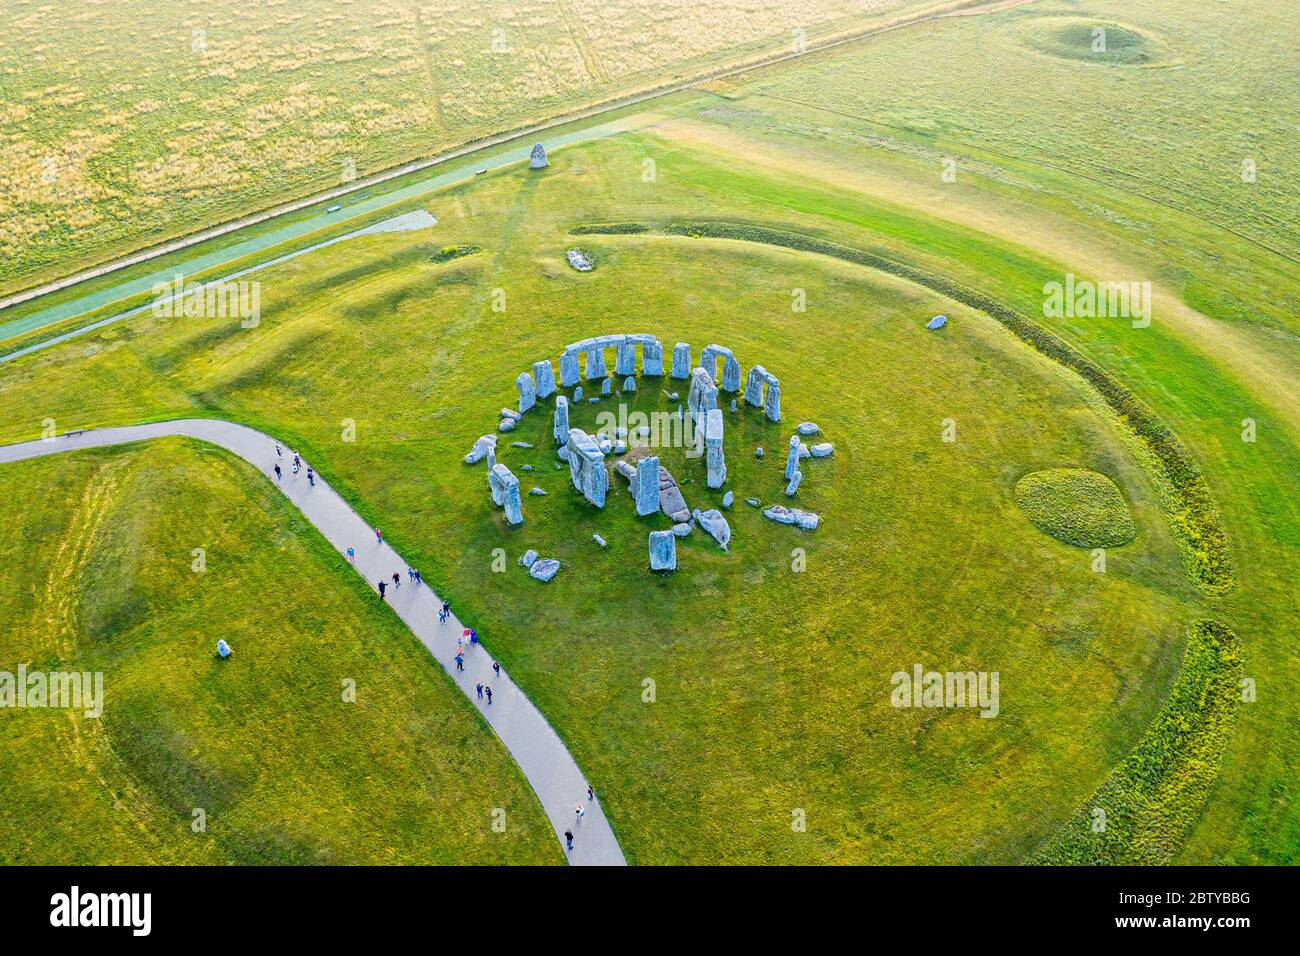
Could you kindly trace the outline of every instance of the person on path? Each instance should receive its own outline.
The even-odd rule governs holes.
[[[292,473],[296,475],[300,470],[300,466],[299,462],[295,461],[292,467]]]
[[[274,473],[276,477],[277,482],[281,480],[281,476],[282,474],[280,465],[277,462],[274,466]]]
[[[408,580],[414,582],[416,578],[414,570],[408,566],[407,571]]]
[[[275,442],[275,448],[277,457],[282,457],[282,450],[279,444]]]
[[[381,600],[385,599],[386,586],[387,586],[385,581],[381,579],[378,583],[378,589]]]
[[[293,460],[294,470],[297,471],[301,465],[301,461],[298,453],[294,453]]]
[[[459,652],[455,658],[456,665],[458,671],[464,671],[463,662],[463,657]]]
[[[314,487],[314,473],[312,467],[308,465],[307,472],[307,476],[310,486]]]
[[[493,661],[493,668],[495,676],[498,678],[500,677],[500,666],[499,662]]]
[[[476,693],[478,698],[481,699],[484,697],[484,686],[482,682],[478,682],[476,686]]]
[[[422,578],[420,573],[417,569],[413,569],[413,575],[416,585],[422,585]]]
[[[584,807],[579,803],[575,808],[576,815],[576,819],[580,822],[583,817],[584,817],[585,813]]]
[[[566,841],[568,850],[572,852],[574,836],[571,831],[566,829],[564,834]]]
[[[448,617],[450,613],[450,607],[448,602],[444,601],[442,606],[442,610],[444,617]]]
[[[392,576],[395,588],[400,588],[400,575],[398,572],[394,572]]]
[[[477,635],[475,629],[470,629],[470,644],[477,644]]]
[[[594,800],[594,791],[592,786],[588,783],[587,790],[587,794],[589,802]]]
[[[379,529],[375,529],[375,533],[376,539],[378,544],[382,544],[383,537],[382,536],[382,531]]]
[[[485,684],[484,689],[487,699],[489,706],[492,702],[493,693],[491,687]]]
[[[353,547],[349,546],[346,551],[346,554],[350,563],[355,563],[355,551]]]

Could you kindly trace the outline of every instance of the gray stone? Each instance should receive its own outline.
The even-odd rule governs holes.
[[[493,434],[487,434],[477,439],[471,451],[463,459],[466,464],[475,464],[488,456],[489,452],[495,453],[497,441],[497,436]]]
[[[523,414],[512,408],[503,407],[500,412],[500,417],[517,422],[522,420]]]
[[[532,471],[534,467],[530,464],[526,463],[521,466],[521,470],[526,471]]]
[[[679,393],[675,391],[668,395],[668,396],[671,401],[678,401],[679,397]]]
[[[533,374],[536,384],[535,390],[536,398],[543,399],[548,397],[556,392],[556,384],[553,366],[549,359],[533,363]]]
[[[944,328],[948,321],[947,317],[944,315],[936,315],[928,322],[926,324],[925,328],[929,330],[936,330]]]
[[[596,544],[602,548],[606,548],[607,544],[606,540],[601,535],[597,534],[593,534],[592,539]]]
[[[572,401],[575,402],[581,402],[583,398],[583,390],[582,386],[577,386],[573,392]]]
[[[733,414],[737,412],[737,400],[733,398],[730,403],[730,410]]]
[[[767,373],[761,365],[751,366],[747,379],[743,398],[746,404],[756,407],[762,407],[764,400],[763,396],[767,378]]]
[[[689,379],[691,374],[691,357],[689,344],[679,342],[674,346],[672,364],[671,377],[675,379]]]
[[[656,455],[640,459],[637,466],[637,481],[636,508],[637,514],[643,516],[657,513],[660,509],[660,461]]]
[[[780,386],[776,378],[771,378],[768,383],[765,402],[765,415],[771,422],[781,422],[780,401]]]
[[[544,496],[548,493],[543,489],[536,486],[530,489],[530,495],[539,496]]]
[[[620,455],[626,454],[627,446],[625,442],[621,440],[615,442],[613,449],[615,454]]]
[[[507,522],[512,525],[522,524],[523,520],[518,480],[505,465],[498,463],[489,468],[489,485],[494,504],[504,506]]]
[[[755,449],[755,457],[760,459],[764,457],[765,453],[763,448],[760,446]]]
[[[505,433],[514,430],[516,426],[516,421],[512,419],[504,419],[498,424],[499,431]]]
[[[603,380],[601,390],[602,395],[609,395],[611,392],[612,380],[608,378]]]
[[[691,532],[691,527],[689,523],[682,522],[673,525],[670,532],[677,537],[687,537]]]
[[[798,469],[799,451],[801,444],[799,437],[796,433],[790,438],[788,455],[784,475],[787,480],[791,480]]]
[[[802,480],[802,471],[796,470],[785,490],[785,494],[791,497],[795,495]]]
[[[691,385],[688,394],[687,409],[691,416],[693,422],[697,428],[703,424],[703,420],[708,411],[717,407],[717,389],[706,369],[701,367],[694,370],[691,376]]]
[[[732,506],[734,501],[734,492],[730,490],[724,494],[722,502],[724,508],[729,510]]]
[[[663,376],[663,349],[662,344],[655,340],[642,346],[642,375],[658,377]]]
[[[797,430],[800,435],[806,436],[816,434],[821,430],[815,423],[809,422],[802,422],[797,426]]]
[[[523,372],[517,377],[515,385],[519,393],[519,411],[521,415],[527,412],[536,404],[536,389],[532,374],[528,372]]]
[[[648,539],[650,566],[652,571],[674,571],[677,565],[675,535],[670,531],[650,531]]]
[[[555,559],[539,559],[533,563],[529,569],[529,573],[532,578],[544,582],[550,581],[560,569],[561,565],[559,561]]]
[[[579,250],[575,248],[566,251],[566,259],[571,266],[576,270],[582,272],[587,272],[592,271],[594,267],[590,259]]]
[[[755,508],[759,507],[760,503],[759,499],[753,498],[745,499],[746,503]]]
[[[579,490],[589,501],[599,507],[603,508],[608,488],[608,474],[604,465],[604,455],[595,439],[580,429],[570,428],[568,445],[571,480],[575,489]]]
[[[719,409],[715,408],[708,411],[706,418],[705,438],[707,465],[707,487],[714,489],[722,487],[726,480],[727,472],[723,447],[723,415]]]
[[[607,374],[603,347],[590,348],[586,353],[585,376],[587,380],[592,381],[605,378]]]
[[[722,391],[737,393],[740,389],[741,368],[737,360],[731,355],[727,355],[724,365],[720,387]]]
[[[560,366],[560,384],[564,387],[571,387],[577,384],[580,378],[580,372],[578,355],[576,351],[567,351],[561,355]]]
[[[588,404],[596,404],[600,402],[600,398],[594,396],[587,399]]]
[[[809,448],[806,444],[801,442],[799,448],[799,456],[800,460],[811,458],[811,453]]]
[[[531,449],[535,447],[532,443],[525,441],[515,441],[511,443],[511,447],[522,449]]]
[[[822,458],[829,457],[833,452],[833,446],[829,441],[812,445],[810,451],[813,458]]]
[[[730,527],[725,517],[716,509],[712,509],[702,512],[697,509],[693,514],[694,519],[701,528],[708,533],[717,541],[724,551],[727,551],[731,535]]]
[[[560,446],[567,444],[569,428],[569,402],[563,395],[557,395],[555,402],[555,408],[553,420],[553,437]]]
[[[525,567],[530,567],[538,560],[538,553],[533,549],[528,549],[518,560],[519,564]]]
[[[821,518],[816,514],[779,505],[774,505],[764,509],[763,514],[771,520],[785,524],[795,525],[804,530],[813,530],[817,528]]]
[[[624,381],[622,387],[623,392],[628,393],[635,392],[637,388],[636,379],[632,376],[628,376]]]
[[[540,143],[537,143],[532,147],[529,164],[531,169],[542,169],[548,167],[549,163],[544,146]]]
[[[631,376],[635,374],[635,343],[626,342],[616,347],[615,360],[615,374],[619,376]]]

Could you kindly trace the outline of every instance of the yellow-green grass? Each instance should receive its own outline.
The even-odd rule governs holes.
[[[1067,543],[1086,548],[1108,548],[1127,544],[1136,536],[1137,529],[1121,492],[1107,476],[1083,469],[1052,468],[1029,473],[1017,481],[1014,490],[1015,500],[1028,519],[1044,532]]]
[[[5,509],[0,543],[0,618],[5,621],[0,670],[102,672],[105,704],[98,720],[68,709],[0,710],[0,862],[25,864],[228,863],[559,863],[562,855],[531,791],[502,745],[400,622],[256,470],[207,445],[170,439],[121,449],[81,452],[0,467],[0,494],[24,506]],[[214,652],[219,637],[231,643],[235,654],[222,662]],[[496,808],[505,810],[505,832],[492,828]]]

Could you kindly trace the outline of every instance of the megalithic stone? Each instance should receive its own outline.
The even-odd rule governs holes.
[[[528,412],[535,405],[536,397],[535,386],[531,373],[523,372],[518,376],[515,384],[519,392],[519,410],[521,414]]]
[[[569,406],[568,399],[562,395],[557,395],[553,423],[553,435],[558,445],[562,446],[568,443],[569,429]]]
[[[556,384],[553,367],[550,360],[544,360],[533,363],[533,373],[536,384],[536,396],[539,400],[548,397],[556,392]]]
[[[795,496],[802,479],[802,472],[796,469],[784,493],[788,496]]]
[[[741,367],[736,359],[732,356],[728,355],[725,360],[720,389],[729,392],[737,392],[740,388]]]
[[[616,346],[615,363],[615,374],[621,376],[635,375],[635,343],[624,343]]]
[[[506,521],[511,525],[518,525],[523,523],[520,489],[518,479],[511,473],[505,483],[504,492],[504,505]]]
[[[504,474],[510,474],[508,467],[495,463],[488,468],[488,480],[490,492],[494,505],[501,506],[504,502]]]
[[[657,456],[643,458],[637,463],[636,480],[636,514],[643,516],[657,513],[660,509],[660,462]]]
[[[607,377],[604,351],[602,347],[597,347],[586,352],[586,366],[585,373],[587,380],[595,380]]]
[[[798,469],[798,465],[800,458],[800,436],[796,433],[791,437],[789,445],[789,451],[784,473],[787,480],[792,480]]]
[[[663,376],[663,347],[658,341],[644,344],[642,348],[642,376]]]
[[[561,355],[560,366],[560,384],[564,387],[571,387],[577,384],[580,378],[579,360],[577,351],[567,351]]]
[[[649,555],[651,570],[656,571],[676,571],[676,537],[671,530],[650,531],[648,538]]]
[[[532,148],[530,155],[530,168],[535,169],[540,169],[548,167],[549,163],[544,146],[540,143],[536,143]]]
[[[770,421],[779,423],[781,419],[780,402],[780,388],[779,381],[774,378],[769,378],[765,402],[765,414]]]
[[[675,379],[687,379],[691,377],[691,362],[690,347],[688,343],[679,342],[674,346],[673,355],[671,377]]]
[[[744,394],[744,402],[753,407],[762,407],[764,403],[764,388],[767,376],[766,370],[760,365],[752,366],[747,378]]]
[[[603,508],[608,488],[608,475],[604,463],[605,459],[597,441],[594,437],[577,428],[570,428],[568,447],[571,480],[574,486],[578,490],[590,501]]]
[[[727,472],[723,448],[723,432],[724,424],[723,415],[720,409],[715,408],[708,411],[705,435],[707,466],[707,487],[713,489],[722,487],[726,480]]]

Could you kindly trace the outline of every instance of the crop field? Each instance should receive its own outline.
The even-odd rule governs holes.
[[[0,22],[0,295],[160,241],[441,150],[600,102],[927,9],[952,6],[935,0],[819,0],[774,2],[654,0],[621,7],[591,0],[441,0],[410,3],[244,0],[198,5],[182,0],[113,0],[61,10],[29,0],[4,0]]]
[[[386,206],[374,221],[422,209],[437,225],[326,244],[252,273],[261,311],[251,327],[229,316],[146,312],[0,365],[0,443],[54,431],[212,416],[283,438],[474,625],[598,790],[628,863],[1294,863],[1300,859],[1300,248],[1296,236],[1296,25],[1279,6],[1259,1],[1189,8],[1166,0],[1047,0],[915,24],[630,108],[616,129],[552,150],[548,168],[519,162]],[[151,711],[176,732],[164,742],[129,699],[120,717],[104,719],[112,753],[132,755],[41,817],[0,818],[58,840],[69,815],[137,801],[172,829],[146,844],[116,822],[111,849],[68,851],[72,859],[559,862],[545,819],[529,801],[527,781],[406,631],[262,476],[221,452],[179,440],[0,467],[0,483],[52,489],[33,510],[0,514],[6,614],[33,615],[33,601],[80,607],[62,626],[60,659],[83,659],[144,681],[162,665],[170,688]],[[654,449],[694,509],[722,508],[732,539],[724,550],[698,526],[676,541],[676,571],[648,570],[647,533],[673,523],[663,514],[640,517],[615,470],[603,510],[571,485],[545,398],[498,441],[497,458],[520,479],[523,525],[511,526],[491,498],[484,464],[462,461],[517,400],[516,377],[569,343],[610,332],[728,348],[781,379],[782,423],[721,394],[727,483],[707,488],[705,461],[668,440]],[[265,684],[275,686],[280,632],[301,667],[291,699],[257,704],[266,721],[309,715],[337,737],[324,783],[304,718],[268,735],[277,771],[311,792],[313,811],[275,811],[255,758],[208,766],[180,743],[222,737],[201,675],[216,637],[236,634]],[[610,69],[607,90],[721,59],[722,46],[630,45],[629,14],[511,6],[514,28],[566,31],[584,70]],[[595,434],[642,414],[673,420],[688,382],[638,375],[634,392],[593,382],[572,403],[571,424]],[[898,677],[926,671],[998,674],[1001,700],[992,709],[900,701]],[[481,100],[441,105],[458,124],[485,120],[494,96],[519,122],[575,102],[584,80],[524,104],[467,58],[465,85]],[[393,690],[358,728],[352,705],[311,698],[353,661]],[[220,536],[258,543],[219,575],[228,606],[187,569],[191,549]],[[814,421],[834,454],[802,461],[792,499],[782,470],[795,424]],[[234,832],[189,842],[187,808],[221,790]],[[369,135],[368,149],[412,156],[422,118]],[[734,17],[728,26],[759,39],[789,30],[776,5]],[[292,20],[299,7],[271,7],[288,31],[351,23],[348,6]],[[821,516],[810,532],[766,519],[750,502],[791,505]],[[516,561],[529,548],[562,563],[546,584]],[[479,807],[509,806],[508,840],[493,841]],[[1058,308],[1060,288],[1099,290],[1094,309]],[[53,565],[64,549],[95,571],[83,585]],[[250,66],[262,97],[283,93],[267,59]],[[85,531],[84,509],[104,497],[103,541]],[[415,87],[373,79],[345,102]],[[195,223],[195,207],[160,199],[177,225]],[[829,36],[845,8],[813,5]],[[17,559],[25,540],[50,541],[37,562]],[[377,789],[401,795],[361,820]],[[366,75],[368,59],[315,70]],[[355,812],[354,826],[333,833],[320,822]],[[7,655],[43,661],[35,639]],[[566,252],[580,250],[590,272],[570,267]]]

